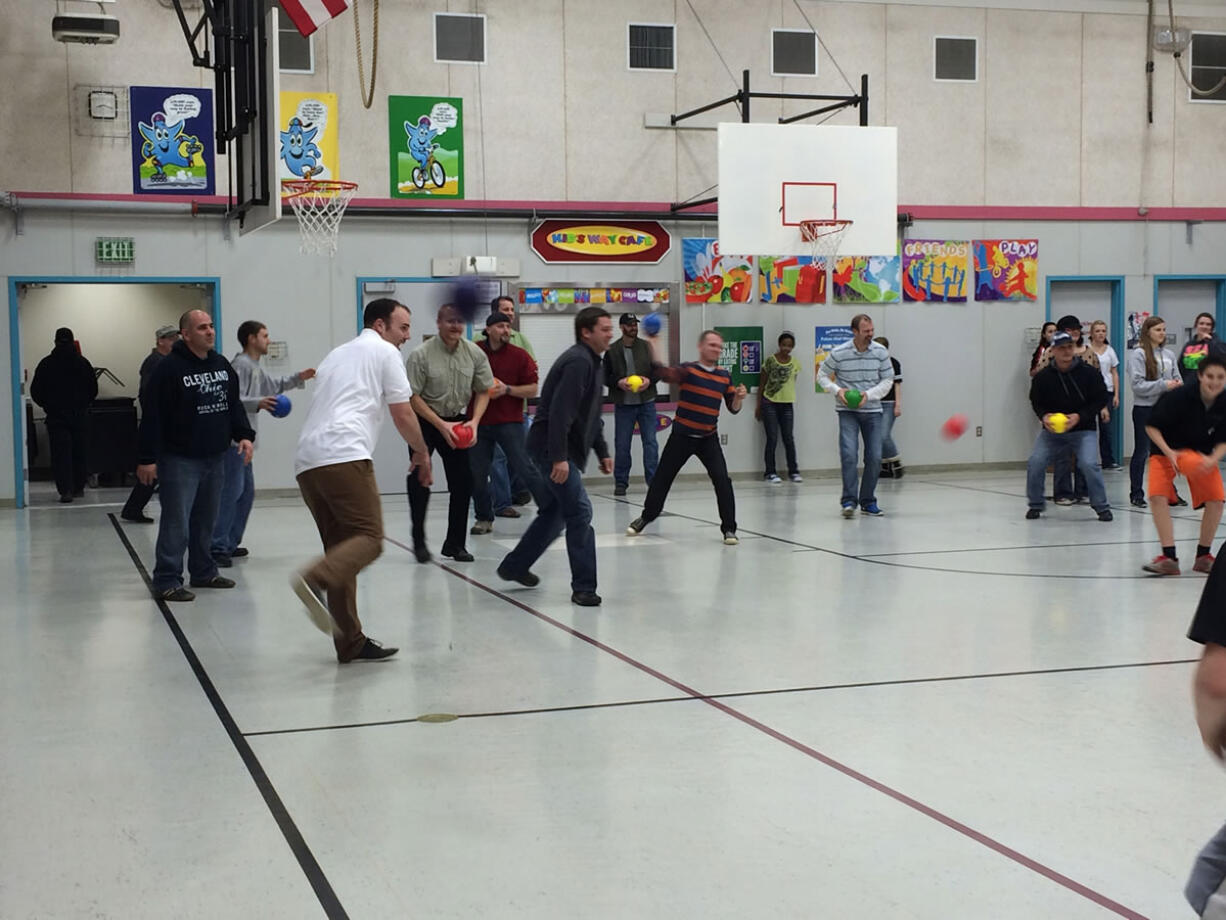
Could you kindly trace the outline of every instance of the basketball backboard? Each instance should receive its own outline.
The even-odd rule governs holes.
[[[279,25],[277,4],[272,4],[264,19],[264,34],[257,37],[255,97],[252,101],[256,116],[245,133],[240,133],[233,142],[234,154],[237,158],[239,181],[236,205],[243,209],[240,218],[240,235],[251,233],[279,220],[282,215],[282,199],[279,175],[280,151],[280,68],[278,32]]]
[[[843,255],[892,256],[897,252],[897,131],[892,127],[720,123],[718,130],[719,231],[720,251],[750,255],[805,255],[811,246],[800,238],[799,221],[811,219],[841,219],[854,221],[841,240],[839,250]]]

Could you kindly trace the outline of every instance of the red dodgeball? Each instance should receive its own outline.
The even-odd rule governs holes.
[[[945,421],[940,429],[940,433],[943,438],[949,441],[953,441],[959,438],[964,434],[968,427],[969,421],[966,415],[962,414],[955,414]]]
[[[461,423],[454,426],[453,431],[453,437],[457,448],[461,449],[470,447],[474,443],[475,437],[473,430],[470,426],[464,423]]]

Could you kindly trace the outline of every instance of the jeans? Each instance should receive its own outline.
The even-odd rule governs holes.
[[[761,413],[765,428],[766,438],[764,457],[764,471],[767,476],[776,474],[775,458],[777,442],[782,435],[789,475],[799,474],[797,457],[793,435],[794,404],[773,402],[764,398],[761,404]]]
[[[1144,475],[1150,451],[1150,441],[1145,429],[1152,411],[1152,406],[1133,405],[1131,412],[1134,429],[1134,446],[1129,468],[1130,472],[1130,499],[1145,501],[1144,486]]]
[[[188,553],[188,569],[192,581],[208,580],[219,573],[210,550],[223,482],[224,452],[206,457],[189,457],[165,453],[156,459],[160,501],[162,511],[155,550],[156,560],[151,585],[155,593],[182,586],[183,552]]]
[[[895,422],[894,410],[896,402],[890,401],[881,402],[882,410],[881,452],[883,460],[899,460],[900,452],[892,436],[892,432]]]
[[[232,555],[241,542],[254,500],[254,472],[252,463],[244,464],[241,456],[236,449],[230,448],[224,453],[223,468],[223,483],[217,517],[212,536],[211,552],[215,555]]]
[[[1046,469],[1055,457],[1068,453],[1070,449],[1075,453],[1077,465],[1084,471],[1091,505],[1097,513],[1110,509],[1098,456],[1097,437],[1095,431],[1073,431],[1062,434],[1055,434],[1042,427],[1038,434],[1027,464],[1027,500],[1029,508],[1042,511],[1045,506],[1044,487]]]
[[[637,405],[614,405],[615,439],[614,480],[616,485],[628,486],[632,464],[631,450],[634,426],[638,424],[641,437],[645,480],[649,487],[656,475],[659,454],[656,431],[657,423],[657,413],[654,402],[647,402]]]
[[[1108,393],[1108,407],[1110,414],[1110,421],[1104,422],[1100,418],[1098,423],[1099,437],[1099,446],[1101,463],[1104,468],[1116,466],[1113,449],[1113,440],[1114,428],[1117,422],[1116,414],[1119,410],[1109,407],[1113,395]]]
[[[524,481],[519,471],[508,472],[506,455],[501,446],[495,446],[493,460],[489,470],[489,487],[494,511],[497,512],[512,506],[514,497],[523,493],[532,491]],[[526,417],[523,422],[523,429],[525,435],[532,421]]]
[[[1076,454],[1074,448],[1067,446],[1058,452],[1053,461],[1053,498],[1078,499],[1087,496],[1087,482],[1083,469],[1076,460]]]
[[[881,444],[882,418],[880,413],[849,411],[836,411],[839,422],[839,445],[842,476],[842,489],[841,504],[859,504],[862,508],[876,502],[875,489],[880,473],[882,453]],[[859,437],[863,437],[864,449],[864,467],[857,492],[857,468],[859,456]]]
[[[448,529],[442,545],[443,553],[464,551],[467,529],[468,509],[473,487],[471,470],[466,450],[448,446],[441,432],[431,424],[425,423],[421,427],[428,455],[437,451],[445,468],[449,492]],[[425,545],[424,525],[430,497],[430,489],[422,485],[415,471],[406,476],[406,486],[411,516],[412,537],[415,549]],[[462,416],[444,421],[462,421]]]
[[[534,465],[527,454],[524,430],[521,422],[504,423],[478,426],[478,440],[468,451],[473,483],[473,500],[476,521],[493,522],[496,509],[492,497],[492,464],[497,450],[502,450],[512,472],[522,479],[538,504],[544,500],[544,487]]]
[[[592,506],[584,487],[580,471],[575,463],[568,462],[569,474],[565,482],[558,484],[548,478],[553,466],[545,454],[534,454],[530,457],[543,483],[543,497],[537,514],[512,552],[506,556],[498,568],[516,575],[526,573],[558,536],[565,530],[566,546],[571,572],[572,592],[595,592],[597,585],[597,570],[595,536],[592,526]]]
[[[715,489],[722,533],[736,533],[735,498],[724,455],[720,446],[718,433],[692,438],[674,426],[661,455],[657,473],[649,487],[642,516],[645,523],[654,520],[662,513],[667,495],[677,474],[691,456],[697,455],[706,470]]]

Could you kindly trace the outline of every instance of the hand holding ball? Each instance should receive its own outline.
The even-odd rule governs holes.
[[[504,383],[496,378],[486,392],[491,400],[503,397]]]
[[[969,421],[966,415],[962,414],[955,414],[945,421],[941,427],[940,433],[943,438],[948,441],[952,441],[959,438],[964,434],[968,427]]]
[[[1067,429],[1069,420],[1067,415],[1060,413],[1053,413],[1049,415],[1049,426],[1052,431],[1057,434],[1064,433]]]
[[[292,407],[291,400],[285,394],[280,394],[275,397],[275,403],[270,413],[277,418],[283,418],[290,414]]]
[[[843,393],[843,398],[847,406],[852,409],[857,409],[862,403],[865,395],[860,391],[856,389],[846,389]]]
[[[655,336],[660,332],[662,325],[662,320],[658,313],[653,312],[647,314],[640,323],[641,327],[645,334],[649,336]]]
[[[647,387],[648,383],[642,376],[633,374],[626,377],[626,382],[632,392],[638,393]]]
[[[452,433],[456,448],[462,449],[470,447],[475,442],[475,435],[472,428],[465,423],[460,423],[453,426]]]

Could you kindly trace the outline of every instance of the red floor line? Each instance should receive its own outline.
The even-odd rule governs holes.
[[[720,701],[709,697],[640,661],[517,600],[512,596],[480,582],[445,564],[435,563],[444,571],[581,640],[668,685],[728,715],[770,737],[868,787],[883,794],[1114,913],[1130,920],[1149,920],[1146,916],[1127,907],[1051,868],[925,804],[854,769]],[[388,542],[410,552],[412,548],[392,538],[384,536]]]

